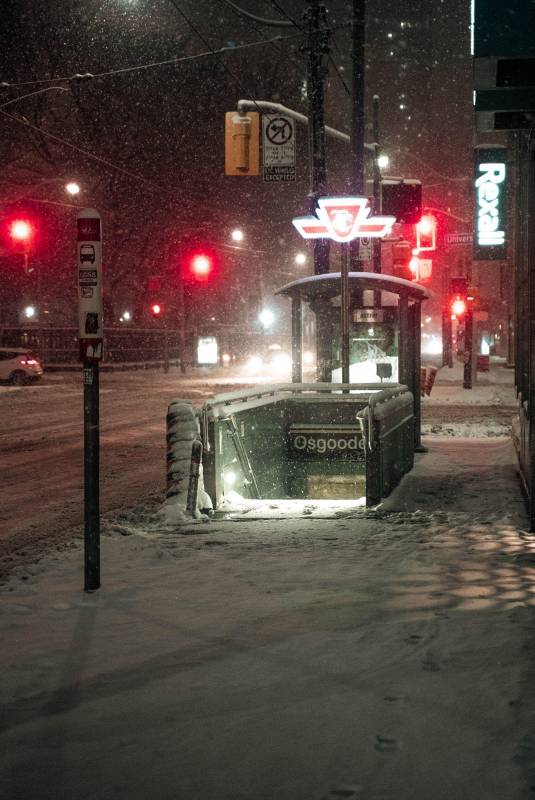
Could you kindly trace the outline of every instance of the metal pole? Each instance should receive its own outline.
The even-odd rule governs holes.
[[[324,62],[329,50],[329,34],[327,23],[325,6],[317,0],[311,0],[304,16],[307,33],[306,42],[303,49],[308,52],[307,75],[308,120],[308,149],[310,178],[309,205],[311,213],[315,214],[318,198],[326,194],[326,137],[324,117],[324,80],[327,74],[327,69]],[[327,334],[327,315],[323,307],[325,303],[319,302],[316,314],[316,331],[317,379],[321,382],[330,380],[330,370],[332,358],[331,349],[332,344]],[[329,272],[330,239],[315,239],[313,245],[314,274],[324,274]]]
[[[292,316],[292,382],[297,383],[302,383],[302,305],[300,296],[294,296],[292,299],[292,306],[291,310]]]
[[[349,281],[348,276],[349,248],[349,244],[342,244],[341,247],[341,361],[342,383],[346,384],[350,383],[349,326]]]
[[[83,367],[84,407],[84,590],[89,593],[100,588],[100,528],[99,481],[99,362],[103,355],[102,247],[101,217],[95,209],[81,209],[77,219],[77,265],[79,296],[79,334],[80,356]]]
[[[471,309],[466,312],[465,323],[465,339],[464,350],[468,353],[468,357],[464,365],[463,376],[463,389],[472,389],[472,375],[474,355],[473,338],[473,328],[474,324],[472,311]]]
[[[373,95],[373,135],[375,151],[374,153],[373,178],[374,214],[380,214],[382,209],[381,184],[381,176],[378,161],[380,153],[379,138],[380,138],[379,119],[379,95]],[[381,240],[377,238],[372,239],[373,253],[373,270],[376,274],[381,272]],[[376,301],[375,305],[378,305]]]
[[[164,320],[164,327],[163,358],[163,370],[164,374],[168,374],[169,370],[169,339],[168,330],[167,315],[165,315]]]
[[[308,137],[310,180],[309,200],[311,213],[315,213],[318,198],[326,194],[326,141],[324,115],[324,80],[328,72],[324,62],[329,50],[329,35],[326,16],[326,7],[318,0],[312,0],[305,14],[305,21],[307,29],[307,39],[304,48],[308,53],[307,77],[308,115],[309,120]],[[315,275],[329,272],[329,259],[330,243],[328,239],[316,239],[313,246]]]
[[[84,591],[89,592],[97,590],[100,586],[100,521],[99,498],[99,364],[84,362],[83,367],[84,397],[84,547],[85,551],[84,568]]]
[[[183,266],[181,263],[180,267],[179,284],[180,306],[180,326],[179,330],[180,344],[180,370],[182,374],[186,374],[186,367],[185,363],[186,353],[186,316],[185,297],[183,271]]]
[[[350,170],[351,186],[351,193],[360,197],[364,196],[364,143],[365,73],[365,17],[366,5],[365,0],[353,0],[352,21],[352,94],[350,144],[350,150],[351,166]],[[359,239],[354,239],[350,246],[350,267],[352,271],[359,271],[361,267],[359,259]]]

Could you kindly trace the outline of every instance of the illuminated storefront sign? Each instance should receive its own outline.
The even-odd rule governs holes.
[[[507,172],[506,149],[498,147],[490,148],[479,147],[475,149],[474,192],[475,209],[474,230],[474,260],[502,260],[507,257],[506,214]]]
[[[333,197],[331,198],[319,198],[318,203],[317,216],[302,217],[293,219],[293,224],[304,238],[329,238],[342,243],[348,242],[356,238],[369,237],[379,238],[388,234],[396,220],[394,216],[369,216],[371,211],[366,198],[354,197]]]

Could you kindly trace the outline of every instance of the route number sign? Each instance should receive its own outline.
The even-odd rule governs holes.
[[[296,177],[295,154],[295,123],[292,118],[280,115],[263,115],[262,121],[263,139],[263,176],[265,182],[294,182]]]

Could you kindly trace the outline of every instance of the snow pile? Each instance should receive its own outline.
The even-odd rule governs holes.
[[[199,422],[191,403],[183,400],[175,400],[170,403],[167,414],[167,431],[166,435],[167,449],[167,478],[166,499],[160,512],[164,524],[171,525],[187,521],[192,517],[199,518],[203,516],[201,509],[212,509],[212,503],[204,488],[201,463],[199,468],[197,498],[193,509],[188,512],[188,491],[190,487],[190,481],[194,479],[192,472],[194,466],[192,456],[192,444],[200,439],[200,433]]]

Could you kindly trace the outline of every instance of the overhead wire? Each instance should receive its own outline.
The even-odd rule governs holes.
[[[253,29],[258,33],[262,33],[259,22],[255,20],[255,15],[250,14],[241,9],[234,3],[229,0],[224,0],[237,17],[241,18],[243,14],[248,18]],[[276,50],[285,60],[297,64],[302,65],[302,60],[281,47],[277,46],[278,42],[282,42],[286,39],[296,38],[299,34],[295,34],[285,37],[280,37],[273,43]]]
[[[195,34],[205,46],[210,47],[210,41],[204,37],[197,27],[177,3],[176,0],[169,0],[169,1]],[[242,83],[234,73],[228,67],[224,62],[222,62],[223,68],[232,79],[242,94],[246,93]],[[260,114],[263,112],[261,108],[254,100],[252,101]]]
[[[327,55],[329,63],[333,68],[346,93],[350,96],[351,95],[351,91],[346,82],[334,60],[333,55],[329,52]],[[305,29],[289,15],[277,0],[271,0],[272,3],[278,11],[282,14],[296,27],[304,33]],[[329,26],[329,33],[333,32]]]
[[[273,20],[260,17],[249,12],[240,7],[234,2],[231,0],[224,0],[225,3],[241,14],[261,24],[276,27],[290,27],[292,23],[282,20]]]
[[[163,187],[150,180],[129,171],[98,155],[76,145],[63,138],[49,132],[42,128],[31,123],[25,119],[20,117],[14,116],[0,109],[0,115],[1,115],[28,128],[37,132],[45,137],[57,142],[93,160],[103,164],[133,179],[141,181],[155,190],[167,192],[167,190]]]
[[[300,35],[296,33],[285,36],[277,35],[270,38],[238,45],[226,46],[216,49],[211,49],[201,53],[178,57],[161,61],[110,70],[99,73],[75,73],[74,75],[26,81],[11,82],[5,81],[0,82],[0,88],[16,88],[24,86],[37,85],[55,83],[80,82],[149,69],[157,67],[171,65],[216,55],[279,42],[295,38]]]

